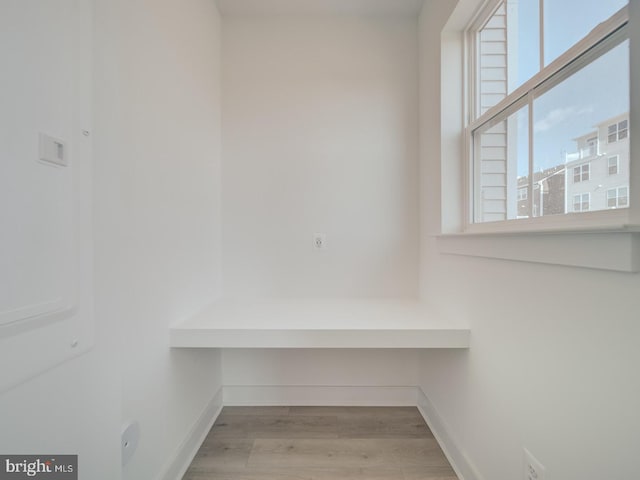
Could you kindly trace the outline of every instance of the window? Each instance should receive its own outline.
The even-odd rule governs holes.
[[[598,141],[597,137],[592,137],[594,138],[589,138],[587,141],[587,148],[582,152],[583,156],[583,158],[590,157],[597,155],[598,151]]]
[[[624,139],[628,137],[628,120],[624,120],[617,123],[608,126],[608,143],[613,143]]]
[[[602,191],[596,193],[599,177],[605,174],[603,169],[591,169],[589,164],[576,164],[582,159],[606,155],[605,138],[611,143],[627,138],[630,84],[628,14],[626,0],[609,0],[605,2],[580,2],[572,0],[491,0],[468,28],[469,61],[467,129],[469,204],[468,225],[509,221],[543,222],[540,217],[597,210],[607,210]],[[629,155],[621,155],[614,166],[609,165],[609,175],[620,172],[619,160],[628,161]],[[572,187],[590,180],[594,183],[593,191],[585,192],[586,186]],[[575,21],[575,10],[580,9],[580,22]],[[610,89],[613,74],[617,87]],[[591,193],[598,199],[592,206]],[[544,181],[545,188],[534,189]],[[526,197],[528,191],[537,193]]]
[[[574,194],[573,207],[574,212],[582,212],[590,210],[590,193],[584,193],[575,195]]]
[[[578,182],[588,181],[590,177],[590,164],[584,164],[573,169],[573,179],[574,183],[580,183]]]
[[[521,188],[519,189],[518,190],[518,201],[527,200],[528,196],[528,189],[526,188]]]
[[[610,208],[628,207],[628,187],[619,187],[607,191],[607,206]]]
[[[608,173],[609,175],[613,175],[618,174],[619,170],[619,156],[616,155],[608,158]]]

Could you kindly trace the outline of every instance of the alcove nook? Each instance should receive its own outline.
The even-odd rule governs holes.
[[[192,317],[176,322],[169,330],[172,348],[221,348],[225,400],[226,404],[337,404],[416,405],[418,349],[469,347],[469,331],[464,321],[445,319],[422,302],[419,295],[420,233],[419,146],[419,63],[418,18],[422,1],[221,1],[217,2],[222,16],[222,293],[218,301]]]

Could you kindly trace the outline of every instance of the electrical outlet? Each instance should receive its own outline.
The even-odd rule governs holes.
[[[315,233],[313,236],[313,246],[316,251],[322,251],[326,250],[326,235],[322,233]]]
[[[524,480],[544,480],[545,476],[545,468],[525,447],[524,452]]]

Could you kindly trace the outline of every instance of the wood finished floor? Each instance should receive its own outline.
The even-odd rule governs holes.
[[[456,476],[416,407],[225,407],[182,480],[457,480]]]

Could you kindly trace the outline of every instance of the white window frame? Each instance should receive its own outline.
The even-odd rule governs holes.
[[[629,132],[629,124],[627,119],[615,123],[607,126],[607,141],[610,145],[610,143],[615,143],[621,140],[628,138]],[[625,128],[621,128],[622,122],[627,124]],[[621,135],[621,132],[624,132],[624,136]],[[615,130],[613,131],[611,130],[612,126]],[[611,138],[612,136],[615,137],[613,140]]]
[[[466,159],[464,163],[465,188],[463,194],[463,233],[497,233],[504,232],[564,230],[569,231],[579,229],[598,229],[627,224],[629,215],[623,210],[604,210],[592,212],[566,213],[562,215],[510,219],[496,222],[474,223],[475,186],[473,133],[489,123],[503,121],[510,114],[525,105],[529,105],[530,165],[529,179],[533,179],[532,131],[533,127],[533,106],[534,95],[538,96],[554,87],[617,46],[630,38],[629,27],[629,9],[627,5],[607,20],[599,24],[584,38],[548,65],[544,67],[544,37],[541,33],[540,50],[541,71],[511,93],[502,101],[482,114],[479,114],[478,90],[477,86],[479,81],[477,67],[479,63],[477,44],[480,30],[501,4],[501,0],[489,0],[469,25],[465,32],[467,55],[467,84],[464,138],[465,146],[464,151]],[[540,20],[542,34],[544,18],[543,11]],[[627,136],[630,129],[627,123]]]
[[[523,201],[528,199],[528,187],[519,187],[518,190],[518,195],[517,197],[518,201]]]
[[[573,183],[580,183],[585,182],[590,180],[591,176],[591,171],[589,163],[585,163],[572,168],[573,176]],[[579,172],[576,174],[576,170]],[[585,177],[586,174],[586,179]]]
[[[629,206],[629,187],[627,186],[614,187],[616,188],[607,189],[606,195],[607,207],[610,209],[625,208]],[[619,199],[621,199],[620,190],[626,189],[626,194],[625,196],[627,200],[625,205],[620,205]],[[615,196],[616,204],[615,206],[609,206],[609,201],[610,197],[609,196],[610,192],[615,192]]]
[[[588,193],[579,193],[573,195],[572,210],[574,212],[585,212],[590,211],[591,207],[591,194],[587,192]],[[576,209],[576,204],[580,205],[580,208]],[[583,207],[585,203],[587,204],[586,208]],[[586,195],[586,202],[584,200]],[[578,199],[578,202],[575,201]]]
[[[608,157],[607,162],[607,171],[609,176],[614,175],[616,175],[620,173],[619,164],[619,155],[613,155]],[[611,173],[612,164],[611,166],[611,160],[615,160],[615,172]]]
[[[598,155],[599,149],[599,143],[597,135],[596,137],[592,137],[587,139],[586,142],[587,146],[586,147],[588,154],[587,158],[593,157]]]

